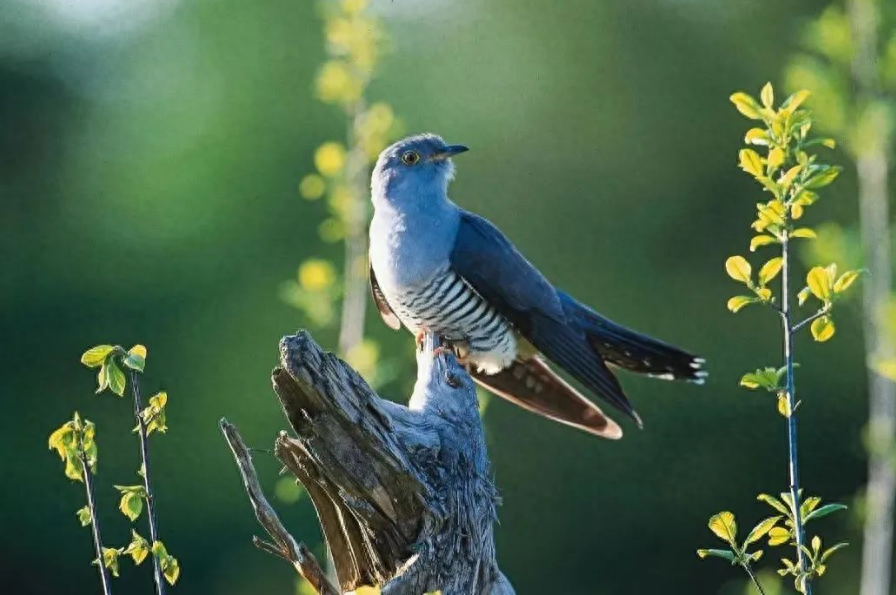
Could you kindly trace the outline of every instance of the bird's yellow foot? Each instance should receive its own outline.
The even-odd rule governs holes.
[[[425,339],[425,330],[420,330],[416,331],[415,338],[416,351],[422,351],[424,339]]]

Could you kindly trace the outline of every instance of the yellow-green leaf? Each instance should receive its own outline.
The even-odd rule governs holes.
[[[89,506],[85,506],[75,512],[82,527],[83,526],[87,526],[91,524],[92,520],[92,516]]]
[[[788,114],[792,113],[812,94],[807,90],[801,90],[790,96],[781,106],[782,111]]]
[[[810,290],[819,300],[826,301],[830,300],[832,282],[828,272],[825,268],[816,266],[811,269],[807,274],[807,285]]]
[[[824,342],[830,339],[835,333],[835,326],[833,320],[827,316],[822,316],[812,322],[810,329],[814,339],[819,342]]]
[[[748,118],[758,120],[762,119],[759,103],[746,93],[738,92],[731,95],[730,99],[740,113]]]
[[[777,239],[772,236],[768,235],[757,235],[752,238],[750,244],[750,251],[755,252],[757,248],[775,243],[777,242]]]
[[[736,546],[736,541],[737,527],[734,514],[728,511],[723,511],[711,517],[709,521],[708,526],[713,533],[721,539],[727,541],[734,546]]]
[[[134,345],[122,359],[122,363],[127,367],[140,372],[143,372],[145,367],[145,361],[147,354],[146,348],[142,345]]]
[[[761,287],[755,290],[757,295],[761,300],[766,301],[770,300],[772,296],[772,292],[769,288],[765,287]]]
[[[122,552],[120,550],[113,548],[108,548],[104,547],[103,550],[102,564],[107,568],[108,568],[114,577],[119,577],[119,556]]]
[[[132,540],[123,553],[131,556],[135,564],[136,565],[140,565],[150,552],[150,546],[149,542],[134,530],[132,530]]]
[[[783,517],[779,515],[771,517],[765,519],[756,525],[751,531],[744,542],[744,546],[759,540],[769,532],[780,520]]]
[[[113,360],[108,360],[103,367],[108,369],[108,386],[111,391],[119,396],[123,396],[126,384],[126,378],[124,373]]]
[[[785,154],[783,150],[779,147],[775,147],[769,152],[768,159],[768,163],[769,169],[773,169],[778,167],[784,162],[785,158]]]
[[[764,107],[771,109],[774,101],[774,95],[773,88],[770,82],[767,82],[763,87],[760,94],[760,98]]]
[[[81,358],[81,362],[89,368],[101,367],[106,358],[114,349],[114,347],[110,345],[100,345],[89,349],[82,354]]]
[[[803,227],[793,230],[790,234],[790,238],[815,239],[817,236],[816,232],[810,228]]]
[[[777,396],[777,410],[783,417],[788,418],[791,416],[792,412],[790,406],[789,400],[785,392],[780,392]]]
[[[745,134],[744,142],[748,144],[768,146],[769,140],[766,130],[759,128],[752,128]]]
[[[758,281],[760,285],[764,286],[776,276],[780,271],[783,265],[783,257],[775,257],[766,262],[760,269],[758,273]]]
[[[776,546],[781,545],[789,541],[791,536],[789,530],[783,527],[772,527],[768,533],[769,540],[768,543],[769,546]]]
[[[726,271],[731,278],[735,280],[749,285],[751,282],[751,275],[752,269],[749,263],[742,256],[731,256],[725,262]]]
[[[792,167],[783,175],[779,181],[779,183],[785,190],[789,188],[795,180],[799,174],[802,168],[801,164]]]
[[[805,184],[807,188],[814,189],[820,188],[831,184],[839,175],[842,168],[835,166],[811,177]]]
[[[855,281],[860,275],[863,272],[859,270],[850,270],[845,272],[844,272],[834,284],[833,289],[834,293],[841,293],[847,290]]]
[[[728,300],[727,307],[731,312],[736,313],[748,304],[756,302],[756,298],[749,296],[740,295],[738,296],[734,296]]]
[[[762,162],[758,153],[751,149],[742,149],[739,153],[739,164],[742,169],[755,177],[760,177],[763,173]]]

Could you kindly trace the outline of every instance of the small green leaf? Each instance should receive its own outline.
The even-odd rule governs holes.
[[[769,139],[766,130],[759,128],[751,128],[746,134],[744,140],[745,144],[750,144],[763,146],[767,146],[769,143]]]
[[[126,384],[126,378],[124,373],[113,360],[109,360],[104,366],[104,368],[108,368],[109,382],[108,384],[111,391],[119,396],[123,396]]]
[[[791,409],[789,400],[785,392],[780,392],[777,397],[777,410],[783,417],[788,418],[793,414]]]
[[[847,290],[863,272],[862,270],[850,270],[843,273],[835,283],[834,282],[833,289],[834,293],[838,294]]]
[[[756,298],[749,296],[738,295],[740,296],[735,296],[729,299],[727,303],[727,307],[731,312],[735,313],[737,312],[747,305],[754,303],[758,301]]]
[[[757,152],[751,149],[742,149],[739,153],[739,163],[741,168],[746,172],[756,177],[761,177],[763,174],[762,160]]]
[[[83,526],[89,526],[92,521],[92,515],[89,506],[85,506],[76,512],[77,517],[82,527]]]
[[[750,265],[742,256],[731,256],[725,262],[726,271],[731,278],[735,280],[749,285],[751,282],[751,274],[752,270]]]
[[[783,265],[783,257],[775,257],[766,262],[760,269],[758,273],[758,282],[762,287],[775,278],[780,271]]]
[[[758,541],[768,533],[781,520],[782,516],[778,515],[779,516],[773,516],[765,519],[756,525],[751,531],[744,542],[744,547],[754,542]]]
[[[741,92],[737,92],[730,96],[731,101],[741,114],[751,119],[762,120],[762,115],[760,109],[760,105],[751,97],[745,93]]]
[[[105,567],[110,570],[110,571],[114,577],[119,577],[119,557],[121,553],[121,550],[113,548],[109,548],[103,547],[103,553],[102,562]]]
[[[755,252],[757,248],[779,242],[778,240],[772,236],[768,235],[757,235],[751,239],[750,246],[750,252]]]
[[[770,82],[767,82],[763,87],[760,94],[760,98],[764,107],[771,109],[774,101],[774,95],[773,88]]]
[[[785,153],[780,147],[774,147],[769,153],[767,160],[768,166],[770,170],[777,168],[784,163],[785,157]]]
[[[140,565],[150,552],[150,545],[148,541],[137,533],[135,530],[132,530],[132,540],[123,553],[131,556],[135,564],[136,565]]]
[[[823,267],[815,266],[807,274],[807,285],[810,290],[818,299],[826,302],[830,299],[832,282],[828,271]]]
[[[787,114],[791,114],[798,109],[798,107],[812,94],[807,90],[801,90],[789,97],[781,106],[781,110]]]
[[[143,501],[146,496],[145,487],[141,485],[127,486],[115,485],[114,487],[122,493],[119,508],[123,514],[133,522],[139,517],[143,509]]]
[[[153,554],[158,560],[163,573],[167,581],[172,585],[177,581],[180,573],[180,569],[178,560],[169,554],[161,541],[157,541],[153,543],[151,550]]]
[[[832,166],[826,168],[819,173],[806,180],[805,187],[811,189],[817,189],[831,184],[839,175],[842,169],[838,166]]]
[[[804,499],[800,507],[800,512],[801,518],[805,521],[806,516],[816,508],[821,501],[821,498],[815,496]]]
[[[115,346],[107,345],[100,345],[91,348],[84,352],[81,357],[81,361],[86,367],[94,368],[102,366],[108,355],[113,352]]]
[[[146,348],[142,345],[139,344],[132,347],[123,358],[122,361],[123,365],[131,369],[142,373],[144,371],[147,352]]]
[[[790,234],[790,238],[814,239],[817,237],[816,232],[810,228],[804,228],[806,227],[793,230]]]
[[[818,342],[824,342],[830,339],[835,333],[835,326],[833,320],[828,316],[823,316],[813,321],[810,328],[813,338]]]
[[[725,559],[733,564],[735,562],[736,558],[735,554],[729,550],[711,549],[697,549],[697,555],[702,559],[704,559],[711,556]]]
[[[845,542],[840,542],[828,549],[821,555],[820,562],[824,562],[834,553],[839,550],[848,546],[849,544]]]
[[[806,522],[824,517],[835,512],[848,509],[848,507],[842,504],[836,503],[832,503],[813,510],[806,514],[803,520]]]
[[[734,514],[728,511],[723,511],[711,517],[709,521],[708,526],[713,533],[721,539],[728,541],[734,547],[736,547],[736,541],[737,527]]]
[[[768,535],[769,539],[768,544],[770,546],[777,546],[788,542],[791,538],[791,534],[789,530],[783,527],[774,527],[769,530]]]

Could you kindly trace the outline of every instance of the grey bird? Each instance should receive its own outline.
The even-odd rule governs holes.
[[[547,365],[545,358],[564,370],[594,394],[642,424],[608,364],[655,377],[702,382],[706,374],[702,369],[704,359],[616,324],[553,286],[490,221],[458,207],[448,196],[448,186],[455,173],[452,157],[468,150],[464,145],[447,145],[438,135],[424,134],[401,140],[381,152],[372,174],[371,188],[374,214],[370,227],[370,289],[383,320],[396,331],[403,325],[420,339],[426,330],[439,334],[450,344],[470,368],[475,381],[500,396],[538,414],[606,438],[619,439],[622,435],[621,427]]]

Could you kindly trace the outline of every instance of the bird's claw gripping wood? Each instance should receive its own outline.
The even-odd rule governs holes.
[[[282,436],[276,441],[275,454],[305,487],[315,508],[334,563],[341,591],[351,591],[363,585],[380,585],[383,595],[413,595],[440,590],[443,595],[510,595],[515,591],[496,565],[493,535],[497,491],[492,483],[473,382],[449,350],[440,349],[440,339],[428,333],[417,356],[418,379],[408,407],[379,398],[356,372],[332,354],[322,351],[305,331],[281,340],[281,366],[273,372],[274,387],[297,438]],[[272,537],[276,543],[297,543],[278,535]]]

